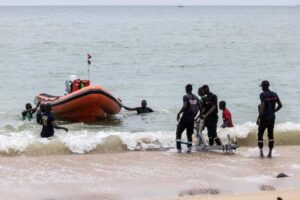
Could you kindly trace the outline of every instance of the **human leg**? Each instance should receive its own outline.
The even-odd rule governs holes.
[[[263,157],[263,137],[266,127],[267,129],[266,123],[263,119],[262,121],[261,119],[260,124],[258,128],[258,146],[260,150],[260,156]]]
[[[181,151],[181,141],[182,133],[185,129],[185,127],[181,122],[177,125],[176,136],[176,146],[178,151]]]
[[[190,119],[189,119],[186,127],[186,131],[188,142],[188,146],[187,144],[188,150],[187,152],[189,152],[187,153],[191,152],[192,142],[192,137],[194,129],[194,119],[192,118]]]
[[[269,152],[268,157],[271,158],[272,158],[272,150],[274,146],[274,131],[275,117],[271,119],[270,120],[268,124],[267,131],[268,129],[268,135],[269,145],[268,143],[269,148]]]

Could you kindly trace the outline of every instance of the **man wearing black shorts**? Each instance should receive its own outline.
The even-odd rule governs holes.
[[[200,109],[200,102],[198,98],[193,94],[192,93],[192,86],[193,85],[189,84],[185,86],[186,93],[187,94],[183,96],[183,106],[177,115],[177,121],[179,121],[179,123],[177,127],[176,136],[176,142],[177,152],[181,153],[181,137],[184,130],[186,129],[186,131],[188,142],[188,148],[187,153],[191,153],[192,141],[192,136],[194,128],[194,120],[196,116]],[[183,112],[182,117],[180,117],[180,116]]]
[[[269,89],[269,81],[265,80],[261,82],[262,91],[264,91],[260,94],[260,98],[261,102],[259,109],[259,115],[257,120],[258,130],[258,144],[260,151],[260,157],[262,158],[264,157],[263,152],[263,136],[266,129],[268,130],[269,148],[269,152],[268,157],[272,159],[272,151],[274,144],[274,136],[273,136],[275,120],[275,112],[279,111],[282,107],[282,104],[277,94]],[[277,108],[276,106],[277,103]]]
[[[202,86],[203,91],[206,96],[206,100],[204,105],[204,109],[202,114],[202,118],[205,122],[205,127],[207,128],[209,141],[209,145],[214,145],[214,143],[215,141],[217,145],[222,145],[220,140],[218,136],[217,135],[218,112],[218,100],[216,95],[211,92],[208,85],[203,85],[205,86]]]

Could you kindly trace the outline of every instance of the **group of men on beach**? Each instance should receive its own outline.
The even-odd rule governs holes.
[[[218,105],[218,96],[211,92],[208,85],[204,85],[198,89],[199,98],[192,93],[193,88],[191,84],[187,84],[185,88],[186,93],[183,97],[183,105],[178,114],[177,115],[177,119],[178,123],[176,133],[176,144],[177,152],[182,152],[181,143],[182,143],[181,139],[183,131],[186,130],[187,138],[188,139],[187,146],[188,146],[187,153],[191,153],[192,143],[192,136],[194,132],[194,122],[200,119],[204,121],[204,126],[207,130],[209,145],[223,145],[217,134],[218,112],[218,107],[223,111],[222,116],[223,122],[221,126],[222,128],[233,127],[232,117],[230,112],[226,107],[226,101],[220,101]],[[274,144],[274,135],[275,113],[282,108],[282,104],[277,94],[269,89],[270,83],[265,79],[261,84],[262,92],[260,95],[261,104],[259,106],[259,114],[257,119],[258,131],[258,146],[260,150],[260,156],[264,158],[263,149],[263,136],[266,129],[268,130],[269,148],[268,158],[272,158],[272,151]],[[67,132],[67,128],[59,126],[55,123],[55,119],[51,112],[51,104],[39,104],[34,108],[28,103],[25,110],[22,112],[23,120],[28,119],[32,119],[34,114],[40,105],[40,109],[36,115],[37,123],[43,126],[41,133],[41,137],[52,137],[54,134],[54,129],[63,129]],[[131,108],[123,105],[123,108],[129,111],[135,111],[139,114],[153,112],[153,110],[147,106],[146,100],[142,100],[140,107]]]
[[[204,125],[207,129],[207,133],[209,141],[209,145],[214,145],[215,142],[218,145],[222,145],[221,141],[217,134],[218,112],[218,96],[211,92],[208,85],[204,85],[198,89],[198,92],[200,99],[192,93],[192,85],[188,84],[185,88],[187,94],[183,96],[183,105],[177,116],[178,124],[176,134],[176,142],[177,152],[182,153],[181,142],[182,144],[181,138],[183,131],[186,130],[187,138],[188,139],[187,146],[188,146],[187,153],[191,153],[192,141],[192,137],[194,130],[194,122],[199,119],[204,120]],[[260,157],[264,158],[263,147],[263,136],[266,128],[268,132],[268,143],[269,149],[268,158],[272,158],[272,150],[274,146],[274,135],[275,113],[282,108],[282,104],[277,94],[269,89],[269,81],[265,80],[259,85],[262,89],[260,96],[259,114],[257,119],[258,131],[258,145],[260,152]],[[226,107],[226,102],[222,100],[219,104],[219,108],[223,111],[222,115],[223,121],[222,128],[233,127],[232,119],[230,111]]]
[[[177,121],[179,121],[177,128],[176,135],[176,142],[177,152],[182,153],[181,142],[181,137],[184,130],[186,130],[187,137],[188,141],[187,144],[188,148],[187,153],[191,153],[192,143],[192,137],[194,130],[194,124],[199,118],[204,121],[204,125],[207,129],[207,132],[209,141],[209,145],[214,145],[215,142],[218,145],[222,145],[221,141],[217,134],[218,112],[218,100],[217,95],[211,92],[208,85],[204,85],[198,89],[198,94],[200,99],[195,95],[192,92],[193,89],[191,84],[187,84],[185,88],[186,93],[183,97],[183,105],[181,109],[177,115]],[[219,104],[219,108],[223,110],[223,122],[222,127],[233,127],[232,119],[230,111],[226,107],[226,102],[222,100]]]

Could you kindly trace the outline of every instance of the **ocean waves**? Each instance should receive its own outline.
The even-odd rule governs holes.
[[[112,153],[130,151],[163,151],[171,149],[175,147],[175,131],[169,131],[123,132],[107,130],[108,131],[98,130],[93,126],[93,129],[81,128],[77,125],[73,125],[68,133],[57,131],[55,137],[49,139],[41,138],[39,136],[40,127],[33,124],[23,124],[16,127],[9,125],[4,126],[0,130],[0,154],[2,155],[11,156],[23,154],[28,155],[42,155],[77,154],[102,153]],[[225,142],[228,134],[235,140],[238,142],[239,146],[256,146],[256,137],[257,127],[255,123],[251,122],[248,122],[229,129],[219,129],[218,133],[221,139]],[[276,145],[300,145],[300,125],[292,122],[287,122],[276,125],[275,130],[275,137]],[[185,140],[185,133],[183,136],[183,140]],[[206,131],[203,132],[206,136]]]

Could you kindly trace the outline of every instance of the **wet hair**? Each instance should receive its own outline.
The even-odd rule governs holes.
[[[45,112],[46,110],[46,104],[41,104],[40,107],[41,112]]]
[[[142,100],[141,103],[142,106],[143,104],[147,105],[147,101],[146,100]]]
[[[224,101],[220,101],[219,104],[220,107],[224,107],[225,109],[226,105],[226,102]]]
[[[198,93],[200,96],[204,96],[205,95],[202,87],[199,87],[198,89]]]
[[[202,88],[204,90],[209,90],[209,86],[207,85],[203,85]]]
[[[28,102],[25,106],[26,109],[31,109],[32,107],[33,106],[29,103]]]
[[[192,92],[192,88],[193,89],[191,84],[187,84],[185,88],[186,90],[186,92]]]

